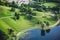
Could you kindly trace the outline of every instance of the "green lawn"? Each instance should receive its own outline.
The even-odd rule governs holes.
[[[5,24],[3,24],[4,25],[6,24],[9,25],[7,26],[8,27],[7,29],[10,28],[14,29],[15,32],[19,32],[19,31],[29,28],[33,26],[34,22],[37,22],[38,20],[40,21],[43,22],[43,21],[47,21],[47,18],[52,18],[49,16],[51,14],[51,12],[46,12],[44,13],[44,12],[38,12],[38,11],[35,11],[37,17],[35,17],[37,19],[37,21],[34,19],[31,21],[24,19],[25,16],[20,16],[20,19],[16,21],[13,19],[12,18],[3,18],[3,19],[0,19],[0,20],[2,20],[2,22],[5,22]],[[4,6],[4,7],[2,6],[0,7],[0,10],[1,12],[0,12],[0,18],[2,18],[2,17],[8,17],[10,15],[11,16],[11,14],[14,14],[11,12],[9,11],[9,8]],[[43,13],[47,18],[42,18],[43,17]],[[3,12],[3,11],[5,11]],[[32,22],[33,21],[33,23]],[[18,9],[17,9],[18,10]],[[0,22],[1,23],[1,22]],[[4,26],[3,27],[4,27]],[[8,27],[9,26],[9,27]]]
[[[47,21],[51,24],[49,25],[53,25],[56,21],[51,20],[53,19],[49,20],[51,18],[50,14],[52,14],[52,12],[48,11],[50,12],[42,12],[34,11],[32,12],[36,13],[36,17],[34,19],[30,21],[31,20],[27,20],[26,21],[25,16],[20,16],[20,19],[19,20],[15,20],[9,17],[10,18],[6,18],[0,19],[0,30],[4,31],[7,35],[8,33],[8,29],[10,29],[10,28],[14,30],[15,34],[16,34],[21,31],[26,29],[30,29],[29,28],[37,26],[38,27],[39,26],[40,28],[41,24],[36,24],[38,20],[40,22]],[[4,6],[0,6],[0,18],[5,17],[12,16],[14,13],[15,12],[11,12],[9,7]],[[44,4],[47,8],[49,6],[53,7],[57,5],[53,3],[46,3]],[[18,9],[14,10],[19,13],[22,13],[20,12],[19,11]],[[32,7],[31,9],[33,9]]]
[[[26,29],[30,27],[32,27],[32,23],[30,21],[26,20],[25,20],[23,16],[21,16],[20,19],[15,21],[14,19],[10,18],[6,18],[0,19],[1,20],[0,24],[1,23],[4,29],[5,25],[9,25],[7,26],[5,27],[7,27],[6,30],[10,28],[14,29],[14,30],[16,33],[22,30]],[[5,17],[9,17],[9,14],[11,17],[11,14],[14,14],[10,12],[9,9],[8,9],[5,7],[1,6],[0,9],[1,13],[0,11],[0,18]],[[3,13],[3,11],[4,11],[4,12]],[[3,24],[3,22],[4,22],[4,23]],[[0,25],[0,27],[1,27],[1,26]]]
[[[46,6],[47,9],[48,7],[48,6],[52,8],[53,7],[57,6],[58,4],[59,3],[50,2],[42,4]]]

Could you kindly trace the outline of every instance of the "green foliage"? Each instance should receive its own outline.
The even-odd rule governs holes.
[[[20,12],[27,12],[27,10],[28,10],[26,5],[22,4],[21,3]]]
[[[0,40],[7,40],[8,36],[2,31],[0,29]]]
[[[10,11],[14,12],[15,10],[16,9],[12,7]]]
[[[2,27],[3,28],[5,27],[5,30],[3,29],[3,31],[5,31],[7,33],[7,31],[5,31],[5,30],[7,30],[7,28],[11,28],[11,29],[14,29],[14,32],[18,33],[19,31],[30,28],[34,24],[35,27],[35,24],[39,24],[39,26],[41,26],[42,27],[42,29],[44,28],[45,25],[42,22],[44,22],[44,21],[49,21],[49,22],[45,22],[46,25],[49,26],[50,24],[54,24],[56,22],[55,19],[57,19],[57,15],[56,18],[55,17],[51,17],[50,14],[52,14],[52,10],[50,14],[48,12],[45,11],[44,13],[43,10],[46,10],[46,7],[47,5],[45,6],[44,5],[40,6],[41,4],[40,3],[38,4],[38,3],[32,3],[28,5],[22,4],[21,7],[17,11],[20,10],[20,12],[19,13],[23,14],[23,13],[27,13],[23,16],[21,15],[21,17],[19,16],[19,14],[15,13],[15,17],[16,19],[19,19],[19,20],[15,21],[12,18],[4,18],[4,19],[0,20],[0,28]],[[1,12],[0,12],[0,15],[1,17],[9,14],[9,12],[7,12],[8,10],[7,11],[5,7],[3,7],[3,9],[0,8],[0,10]],[[8,5],[11,7],[11,10],[12,12],[10,12],[10,14],[12,14],[12,12],[15,12],[15,7],[16,7],[16,5],[15,2],[12,2],[11,4]],[[28,20],[25,20],[24,17],[26,17]],[[8,6],[7,2],[5,4],[6,6]],[[35,19],[33,19],[33,16],[37,16],[37,17],[34,17]],[[42,33],[46,32],[44,30],[42,30],[43,32]],[[49,32],[49,30],[46,30],[47,32]],[[37,9],[37,10],[33,10],[33,9]],[[42,35],[45,35],[45,34],[42,34]],[[48,17],[47,19],[46,17]],[[38,22],[37,20],[39,20]],[[9,8],[8,9],[10,10]],[[49,10],[48,11],[50,12]],[[19,17],[20,17],[20,20]],[[27,14],[29,14],[27,15]],[[33,15],[31,16],[31,15]],[[50,18],[52,18],[50,19]],[[52,22],[52,21],[54,21]],[[3,25],[3,24],[5,24]],[[25,25],[23,26],[23,25]],[[37,1],[37,0],[36,0]],[[5,9],[5,10],[4,10]],[[4,11],[4,12],[3,12]],[[43,15],[44,14],[44,15]],[[38,17],[39,16],[39,17]],[[41,22],[41,23],[40,22]],[[54,23],[53,22],[54,22]]]
[[[8,29],[8,33],[9,35],[13,34],[14,30],[10,29]]]
[[[20,17],[20,15],[16,13],[15,14],[15,18],[18,20]]]
[[[31,15],[27,15],[26,17],[25,15],[25,19],[30,20],[34,19],[33,18]]]
[[[18,8],[18,5],[13,1],[12,0],[11,7],[16,8]]]
[[[4,5],[4,2],[0,1],[0,5]]]

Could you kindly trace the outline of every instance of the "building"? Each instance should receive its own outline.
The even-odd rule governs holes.
[[[20,6],[23,2],[23,4],[27,4],[33,0],[7,0],[8,2],[12,2],[13,1],[19,5]]]

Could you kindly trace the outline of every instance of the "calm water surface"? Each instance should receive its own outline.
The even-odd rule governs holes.
[[[38,29],[34,30],[31,30],[25,33],[26,34],[22,36],[19,40],[60,40],[60,24],[59,26],[55,26],[57,27],[51,29],[49,33],[45,32],[45,36],[41,36],[41,30],[36,30]]]

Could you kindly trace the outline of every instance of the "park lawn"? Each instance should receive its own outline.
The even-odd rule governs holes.
[[[21,20],[16,21],[11,18],[5,18],[1,20],[4,21],[8,26],[9,24],[9,27],[13,28],[16,32],[20,32],[18,31],[31,27],[31,25],[30,21],[22,19],[22,18],[21,16]],[[11,15],[12,12],[10,12],[8,7],[2,6],[0,6],[0,17],[10,17],[7,15]],[[18,10],[17,8],[16,11]],[[2,24],[4,25],[6,24]],[[3,13],[3,11],[4,11],[4,12]],[[0,23],[1,23],[1,22],[0,21]],[[23,25],[24,25],[24,26],[23,27]],[[3,26],[3,27],[4,27],[5,26]]]
[[[57,22],[49,18],[52,18],[50,15],[53,13],[49,11],[47,12],[37,12],[36,15],[38,17],[36,17],[40,22],[44,22],[45,21],[50,23],[50,25],[52,25]],[[40,16],[40,17],[39,18],[39,16]],[[49,21],[49,19],[50,19],[50,20]]]
[[[11,15],[10,11],[3,6],[0,6],[0,18],[3,17],[10,16]]]
[[[6,18],[2,19],[2,20],[11,27],[16,31],[18,31],[18,28],[16,22],[10,18]]]
[[[50,23],[51,26],[53,24],[56,22],[52,20],[47,20],[52,17],[51,16],[49,16],[51,13],[50,11],[49,12],[38,12],[38,11],[34,11],[35,12],[37,17],[34,18],[34,19],[32,19],[32,21],[28,20],[25,19],[25,16],[20,16],[20,19],[19,20],[15,20],[11,18],[4,18],[4,19],[0,19],[0,30],[4,31],[8,35],[8,30],[10,28],[13,29],[16,34],[19,32],[23,30],[28,29],[32,27],[35,27],[35,24],[37,27],[39,26],[40,27],[41,24],[38,25],[38,24],[36,24],[37,21],[40,21],[40,22],[47,21]],[[10,11],[10,7],[6,7],[6,6],[0,6],[0,18],[2,18],[2,17],[8,17],[8,16],[12,16],[15,13]],[[42,5],[45,5],[47,8],[49,6],[53,7],[57,5],[55,3],[46,3]],[[19,12],[19,9],[16,9],[15,12],[17,12],[17,13],[21,13],[21,12]],[[33,8],[30,9],[33,10]],[[41,16],[39,17],[39,16]],[[46,16],[44,17],[44,16]],[[47,17],[45,18],[45,17]]]
[[[25,16],[20,16],[20,20],[16,21],[19,26],[20,24],[20,28],[23,30],[24,29],[28,29],[26,28],[32,27],[32,23],[28,20],[24,19]]]
[[[24,29],[29,27],[33,25],[32,24],[30,21],[27,20],[26,21],[22,15],[20,18],[20,20],[16,21],[10,18],[1,19],[5,22],[7,23],[5,24],[8,24],[10,26],[15,30],[19,32],[21,30],[19,29]],[[6,15],[11,15],[13,13],[9,11],[10,8],[3,6],[1,6],[0,9],[2,8],[2,10],[0,10],[1,12],[0,11],[1,17],[2,17]],[[36,15],[36,16],[40,16],[40,17],[44,15],[42,14],[46,15],[50,15],[52,13],[48,12],[45,12],[47,13],[35,11]],[[37,17],[37,20],[39,20],[43,22],[44,20],[44,18],[41,18]],[[16,9],[16,13],[18,11],[19,13],[18,9]],[[48,16],[47,16],[48,18],[50,17]],[[4,11],[4,12],[3,13],[3,11]],[[45,20],[46,20],[46,19],[45,18]],[[35,21],[36,21],[36,20],[35,19]],[[23,26],[24,25],[26,26]],[[17,26],[18,26],[18,27],[17,28]]]
[[[46,8],[51,7],[51,8],[57,6],[58,4],[59,3],[50,2],[42,4],[46,6]]]
[[[9,27],[11,27],[17,33],[19,32],[26,29],[29,29],[30,27],[32,27],[31,23],[30,23],[30,21],[21,19],[21,20],[16,21],[10,18],[5,18],[5,19],[2,19],[6,24],[9,25]],[[9,29],[8,27],[7,29]],[[4,25],[4,24],[3,24]],[[4,27],[4,26],[3,27]]]
[[[6,35],[8,35],[8,30],[10,27],[10,26],[6,24],[3,20],[0,20],[0,31],[1,29],[4,33],[5,32]]]

